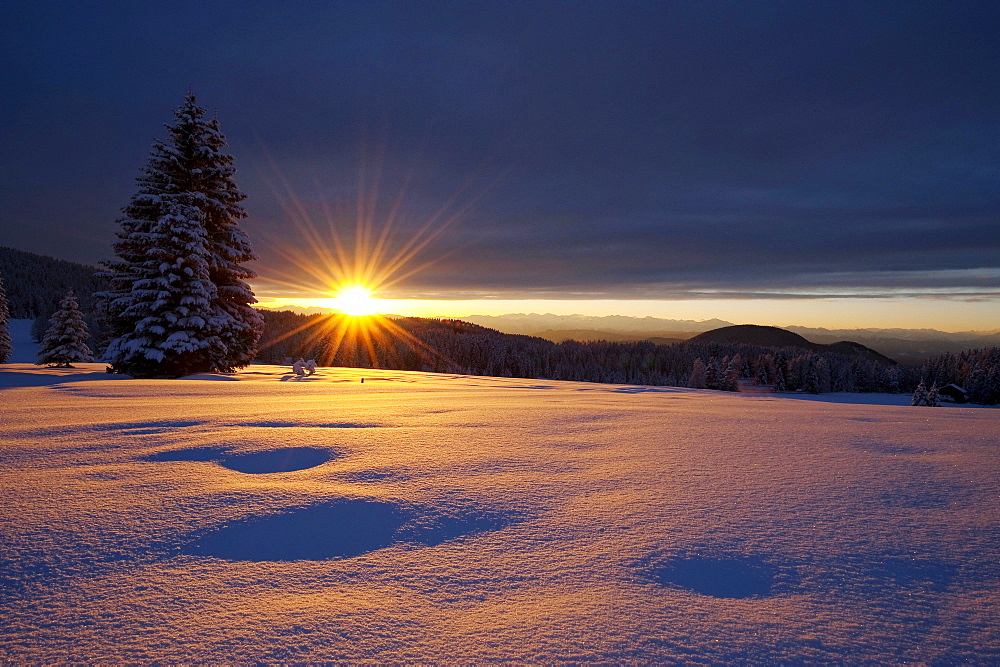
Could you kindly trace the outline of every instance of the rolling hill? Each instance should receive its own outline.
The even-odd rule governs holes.
[[[704,332],[691,338],[687,342],[754,345],[764,347],[789,347],[824,352],[831,352],[851,356],[858,356],[886,364],[897,364],[894,360],[859,343],[848,341],[840,341],[828,344],[814,343],[798,334],[778,327],[755,325],[732,325]]]

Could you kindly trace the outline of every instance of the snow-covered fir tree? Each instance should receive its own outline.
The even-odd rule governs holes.
[[[728,362],[721,376],[720,383],[720,388],[725,391],[735,392],[739,392],[739,383],[740,375],[739,370],[742,366],[742,362],[738,354],[736,357]]]
[[[722,372],[720,368],[719,361],[714,357],[712,357],[706,367],[705,374],[705,388],[717,390],[721,388],[721,380]]]
[[[90,337],[77,301],[72,290],[60,301],[59,308],[49,319],[50,324],[42,339],[36,364],[71,368],[73,362],[88,362],[93,361],[92,353],[85,341]]]
[[[936,383],[933,383],[927,394],[925,401],[925,405],[929,407],[941,407],[939,391]]]
[[[779,392],[787,391],[787,386],[784,373],[780,365],[775,368],[775,377],[773,385],[774,391]]]
[[[231,319],[215,305],[217,290],[210,278],[206,233],[202,213],[198,206],[170,203],[164,214],[140,237],[149,243],[146,261],[132,269],[136,274],[126,307],[118,317],[135,322],[134,329],[113,340],[105,354],[116,371],[140,377],[162,376],[173,377],[214,369],[225,353],[225,344],[221,334]]]
[[[706,388],[706,366],[703,360],[699,357],[694,359],[692,370],[689,379],[689,386],[693,388]]]
[[[117,258],[106,264],[113,289],[103,295],[114,339],[106,355],[114,370],[135,375],[173,375],[179,372],[231,371],[248,364],[253,359],[263,322],[251,305],[257,301],[246,281],[256,275],[242,263],[256,259],[249,240],[238,224],[247,214],[240,204],[245,197],[235,185],[233,158],[222,151],[226,144],[216,118],[209,119],[190,92],[174,114],[167,141],[156,141],[148,162],[138,180],[139,191],[126,206],[114,248]],[[167,223],[181,226],[181,237],[171,237]],[[198,250],[191,256],[184,255],[188,245]],[[161,260],[155,265],[149,260],[154,253]],[[186,300],[182,290],[194,289]]]
[[[992,405],[1000,404],[1000,366],[994,365],[986,375],[985,379],[981,386],[979,395],[977,397],[983,404]]]
[[[928,392],[927,388],[923,379],[922,378],[914,393],[911,400],[911,406],[927,406]]]
[[[821,393],[819,377],[815,364],[809,363],[805,370],[802,390],[808,393],[817,394]]]
[[[0,281],[0,363],[4,363],[9,359],[12,352],[12,342],[9,333],[9,306],[2,279]]]
[[[817,377],[817,382],[819,393],[826,393],[831,391],[832,387],[832,373],[829,365],[826,360],[821,357],[816,357],[814,366]]]

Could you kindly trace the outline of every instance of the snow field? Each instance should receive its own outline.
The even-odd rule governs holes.
[[[39,345],[31,339],[31,330],[33,319],[12,319],[7,321],[12,343],[12,353],[8,360],[9,364],[19,363],[32,364],[37,360]]]
[[[1000,659],[1000,514],[996,487],[1000,410],[838,404],[690,390],[328,368],[305,380],[291,379],[285,367],[253,366],[233,376],[196,376],[180,381],[116,379],[95,363],[64,371],[9,364],[0,368],[0,479],[5,497],[0,516],[0,656],[12,661],[401,661],[765,661],[994,662]]]

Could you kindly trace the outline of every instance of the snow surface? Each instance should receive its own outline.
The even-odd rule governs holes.
[[[7,363],[20,363],[33,364],[37,359],[39,345],[33,341],[31,335],[32,319],[12,319],[7,321],[12,342],[12,353]]]
[[[501,661],[773,662],[777,661],[1000,662],[1000,509],[997,487],[1000,410],[845,404],[693,390],[325,368],[309,378],[292,378],[288,367],[254,366],[232,376],[202,375],[180,380],[131,380],[104,374],[102,363],[57,370],[10,363],[0,368],[0,659],[13,662]]]

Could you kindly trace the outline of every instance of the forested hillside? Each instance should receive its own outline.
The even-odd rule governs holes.
[[[104,280],[94,275],[98,268],[6,247],[0,246],[0,275],[6,288],[11,318],[24,319],[49,316],[57,309],[61,300],[70,289],[74,290],[82,313],[92,313],[95,309],[94,293],[109,288]]]
[[[1000,347],[985,348],[969,350],[956,354],[949,353],[926,360],[921,367],[920,373],[927,385],[936,384],[940,387],[950,383],[955,383],[964,389],[971,401],[988,405],[1000,404]]]
[[[369,330],[352,328],[352,320],[343,317],[263,311],[266,329],[258,359],[270,363],[282,363],[291,358],[315,358],[320,365],[432,371],[482,375],[646,385],[687,386],[737,390],[740,383],[772,387],[779,391],[912,392],[927,370],[919,366],[899,366],[862,356],[798,348],[691,342],[661,345],[648,342],[553,342],[535,337],[502,333],[463,321],[408,318],[386,320],[386,326]]]
[[[796,333],[772,326],[750,325],[731,325],[699,334],[689,339],[688,343],[707,343],[738,344],[778,348],[797,348],[819,352],[831,352],[849,356],[863,356],[880,363],[894,365],[896,361],[878,352],[853,341],[842,340],[828,344],[814,343]]]
[[[703,321],[676,320],[648,317],[559,315],[544,314],[508,314],[496,316],[473,315],[461,319],[504,332],[532,335],[559,342],[567,339],[625,341],[647,340],[662,344],[689,339],[700,333],[728,326],[732,323],[716,319]],[[815,344],[833,344],[843,340],[855,341],[903,364],[917,364],[928,358],[949,352],[956,353],[964,350],[1000,346],[1000,331],[964,332],[946,332],[929,329],[827,329],[788,325],[781,328],[801,335]]]

